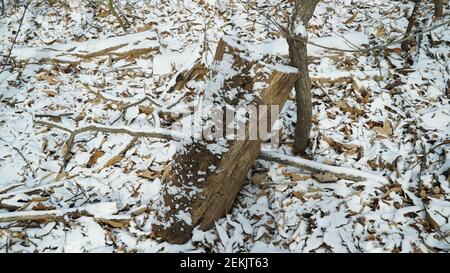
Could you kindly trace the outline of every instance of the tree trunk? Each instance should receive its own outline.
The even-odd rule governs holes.
[[[290,32],[292,36],[287,38],[287,40],[289,47],[289,54],[291,65],[299,69],[300,76],[295,83],[297,110],[297,120],[294,139],[294,150],[298,153],[303,153],[309,145],[309,137],[312,121],[311,83],[309,76],[307,58],[307,38],[295,33],[294,29],[296,24],[302,23],[306,30],[309,21],[313,14],[316,6],[319,1],[317,0],[296,0],[294,11],[291,17],[291,27]]]
[[[229,212],[250,168],[258,157],[260,152],[260,146],[264,139],[259,135],[256,139],[250,138],[251,133],[260,130],[257,126],[263,124],[273,114],[269,106],[268,112],[258,110],[256,123],[245,121],[241,127],[245,132],[245,137],[231,140],[225,139],[214,140],[196,139],[184,142],[178,150],[165,175],[163,197],[157,207],[156,216],[157,222],[152,226],[156,236],[170,243],[182,244],[188,241],[191,236],[194,227],[204,230],[213,227],[215,222]],[[297,70],[287,66],[281,71],[277,71],[274,67],[261,62],[251,61],[243,54],[249,54],[245,50],[230,46],[221,41],[216,52],[217,70],[213,72],[212,83],[224,82],[220,85],[216,85],[219,92],[205,90],[203,109],[208,113],[202,119],[215,119],[207,105],[213,104],[222,109],[243,106],[278,105],[280,110],[288,98],[298,74]],[[252,94],[256,96],[247,104],[235,99],[237,97],[247,97]],[[233,75],[226,71],[227,64],[232,64],[232,70],[239,72]],[[236,94],[234,99],[228,97],[231,92]],[[268,128],[272,128],[273,120],[271,120]],[[204,85],[213,89],[215,85]],[[229,124],[227,119],[221,124]]]
[[[443,0],[434,0],[434,6],[435,4],[434,12],[434,16],[437,18],[442,18],[443,16]]]

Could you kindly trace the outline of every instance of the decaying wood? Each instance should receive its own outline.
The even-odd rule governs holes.
[[[211,228],[216,220],[224,216],[230,209],[244,181],[245,175],[258,157],[260,152],[261,138],[254,140],[247,138],[243,140],[226,141],[225,145],[203,140],[196,140],[184,145],[175,156],[169,168],[161,202],[156,215],[159,222],[154,225],[154,229],[157,235],[164,240],[171,243],[184,243],[191,237],[193,228],[197,226],[203,230]],[[255,68],[257,63],[240,57],[240,50],[221,41],[216,52],[215,58],[218,63],[226,54],[228,59],[233,58],[233,68],[241,73],[236,76],[226,79],[222,88],[219,92],[219,96],[225,98],[229,87],[238,88],[238,96],[252,91],[255,78],[250,77],[250,71]],[[252,105],[277,105],[282,107],[288,98],[298,74],[273,71],[271,75],[266,79],[267,87],[261,91],[260,96]],[[212,152],[207,146],[212,145],[222,145],[226,150],[222,153]],[[245,126],[246,136],[255,129],[256,124],[248,122]],[[270,113],[260,113],[258,119],[260,123],[270,117]],[[221,106],[234,106],[233,102],[224,102]]]
[[[303,158],[284,155],[274,152],[263,151],[260,155],[259,159],[276,162],[282,164],[290,166],[295,167],[317,173],[325,173],[334,175],[337,179],[343,179],[355,181],[360,181],[371,180],[383,183],[387,183],[388,182],[386,178],[382,176],[374,174],[375,173],[366,172],[346,167],[331,166],[331,165],[320,163],[314,161],[303,159]]]

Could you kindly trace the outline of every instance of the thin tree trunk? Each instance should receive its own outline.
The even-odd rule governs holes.
[[[289,47],[289,53],[291,65],[299,69],[300,73],[300,77],[295,83],[297,110],[297,120],[294,139],[294,150],[298,153],[303,153],[309,145],[309,137],[312,121],[311,83],[309,76],[307,58],[307,37],[302,37],[294,33],[293,27],[290,31],[293,37],[288,37],[287,40]],[[291,21],[292,27],[295,22],[300,22],[307,28],[308,23],[314,12],[315,8],[319,1],[317,0],[296,0],[294,12],[291,17]]]
[[[435,4],[434,12],[434,16],[437,18],[442,18],[443,16],[443,0],[434,0],[434,6]]]

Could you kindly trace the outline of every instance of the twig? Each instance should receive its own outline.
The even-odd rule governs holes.
[[[13,196],[19,194],[29,194],[34,193],[38,191],[41,191],[51,189],[63,185],[64,183],[62,180],[61,182],[51,183],[53,184],[48,184],[32,188],[16,191],[13,192],[0,194],[0,200],[12,197]]]
[[[441,23],[422,30],[413,34],[406,34],[403,38],[399,39],[395,39],[389,42],[379,45],[364,49],[359,49],[355,50],[349,49],[342,49],[331,47],[326,46],[315,43],[309,40],[306,40],[307,43],[318,47],[330,50],[342,52],[355,53],[367,53],[378,50],[383,49],[393,44],[399,43],[424,34],[433,30],[439,28],[448,24],[450,20],[448,20]],[[280,31],[282,35],[286,38],[290,38],[299,41],[304,42],[306,41],[289,33],[286,28],[285,28],[278,23],[273,21],[271,18],[264,14],[261,14],[265,17],[276,26],[277,29],[271,29]],[[261,24],[270,28],[271,27],[266,24],[255,21],[251,21],[256,23]],[[240,1],[243,6],[249,12],[248,8]],[[246,19],[250,21],[252,20]]]
[[[125,32],[127,32],[127,29],[122,19],[114,7],[114,3],[113,0],[108,0],[108,5],[111,12],[114,15],[118,21],[120,25]]]
[[[74,114],[72,113],[64,113],[60,114],[35,114],[35,116],[33,117],[40,118],[60,118],[64,116],[71,116]]]
[[[136,131],[129,129],[123,128],[107,127],[103,127],[94,125],[90,125],[85,127],[78,128],[74,130],[71,130],[54,123],[42,121],[37,120],[35,124],[48,126],[60,129],[70,133],[69,139],[67,141],[63,152],[64,166],[70,158],[70,150],[73,145],[74,139],[77,135],[86,132],[101,132],[106,133],[125,134],[136,137],[161,138],[161,139],[172,140],[177,138],[180,139],[186,138],[186,136],[169,130],[160,128],[154,129],[150,129],[146,131]]]
[[[0,189],[0,194],[3,194],[11,190],[21,186],[25,185],[25,182],[20,182],[22,183],[18,183],[12,184]]]
[[[130,103],[120,107],[121,113],[115,120],[111,122],[111,126],[112,125],[117,122],[120,118],[124,116],[125,112],[127,109],[145,102],[149,101],[156,106],[162,108],[161,110],[169,109],[172,108],[180,102],[187,94],[185,94],[181,96],[177,100],[165,107],[160,103],[156,101],[156,100],[149,96],[145,96],[145,97],[135,102]]]
[[[150,96],[145,96],[145,97],[135,102],[131,103],[125,105],[120,107],[121,113],[111,124],[112,125],[120,119],[125,113],[125,112],[127,109],[140,104],[148,100],[149,101],[158,107],[164,107]],[[144,83],[144,87],[145,89],[145,85]]]
[[[11,46],[8,52],[8,54],[4,64],[2,70],[4,70],[10,59],[12,51],[16,42],[18,36],[20,32],[24,19],[26,12],[30,3],[31,2],[26,2],[28,3],[24,6],[24,10],[21,18],[20,21],[18,29],[14,38]]]
[[[113,157],[104,164],[99,170],[101,170],[110,166],[110,160],[114,160],[116,158],[120,158],[120,159],[125,156],[125,154],[134,144],[137,141],[138,137],[133,137],[130,141],[117,155]],[[118,162],[115,161],[114,164]]]
[[[442,142],[443,143],[438,144],[433,147],[423,156],[422,157],[411,169],[414,169],[417,165],[422,163],[431,152],[432,152],[437,148],[444,145],[449,144],[450,144],[450,140],[446,140]]]
[[[449,244],[450,244],[450,242],[447,240],[445,235],[441,233],[441,228],[439,225],[431,216],[428,209],[429,209],[428,205],[430,200],[427,195],[425,196],[421,196],[421,200],[425,213],[425,217],[428,222],[433,230],[434,230],[440,235],[443,240]],[[436,148],[443,145],[448,144],[450,143],[450,139],[445,141],[435,146],[426,153],[425,154],[421,160],[415,164],[413,168],[419,163],[420,163],[419,179],[419,192],[424,189],[422,177],[421,179],[423,169],[425,168],[426,160],[427,155]]]
[[[446,25],[450,23],[450,20],[448,20],[444,22],[428,28],[422,30],[413,34],[408,35],[402,38],[397,40],[395,39],[389,42],[379,45],[371,47],[366,49],[356,50],[351,50],[334,48],[321,45],[308,41],[309,44],[326,49],[337,51],[353,53],[367,53],[383,49],[389,46],[390,45],[400,43],[402,42],[413,38],[419,36],[436,29]],[[296,40],[300,40],[301,41],[303,39],[289,35],[285,36]]]
[[[17,152],[25,162],[28,168],[31,172],[32,173],[32,177],[35,178],[36,176],[35,172],[31,166],[29,162],[19,149],[5,141],[4,139],[0,138],[0,140],[4,142],[5,144],[9,146]]]

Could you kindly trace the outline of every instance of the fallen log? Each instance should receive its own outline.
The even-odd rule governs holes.
[[[275,120],[268,121],[268,117],[274,114],[271,107],[267,107],[267,111],[262,111],[258,106],[278,106],[280,110],[290,94],[298,74],[296,69],[283,65],[276,66],[269,64],[275,62],[271,57],[265,56],[258,60],[252,60],[245,49],[232,41],[225,42],[221,40],[217,49],[215,59],[217,64],[205,86],[203,99],[200,109],[200,125],[193,128],[193,132],[212,132],[216,132],[229,127],[231,123],[215,116],[214,109],[236,109],[240,107],[249,108],[253,105],[257,110],[257,122],[252,122],[246,115],[240,116],[238,129],[239,133],[223,138],[209,140],[210,134],[205,137],[182,141],[179,148],[167,170],[162,196],[156,210],[156,222],[153,226],[154,233],[166,242],[179,244],[184,243],[190,239],[194,227],[198,226],[201,230],[206,230],[212,227],[216,221],[225,215],[231,208],[249,170],[259,155],[261,143],[265,140],[258,125],[264,124],[270,131]],[[210,125],[218,120],[220,125]],[[250,137],[259,131],[256,138]]]

